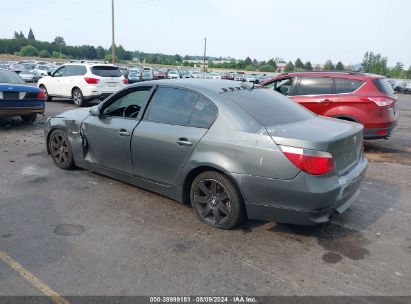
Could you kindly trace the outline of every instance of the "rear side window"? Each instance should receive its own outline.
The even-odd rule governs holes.
[[[152,102],[147,119],[149,121],[160,123],[178,125],[187,125],[189,121],[195,105],[198,99],[198,95],[186,90],[171,88],[159,88]]]
[[[91,69],[92,74],[102,77],[119,77],[123,76],[119,68],[111,66],[93,66]]]
[[[193,111],[189,122],[189,126],[201,128],[210,128],[210,127],[216,118],[217,114],[217,111],[215,106],[209,101],[203,98],[199,98],[199,99],[196,104]]]
[[[334,78],[336,91],[337,95],[339,93],[350,93],[355,91],[360,87],[361,87],[364,82],[365,81],[351,79],[341,78]]]
[[[379,91],[390,96],[394,96],[394,92],[391,86],[385,78],[380,78],[378,79],[374,79],[373,82]]]
[[[250,91],[248,90],[234,91],[225,95],[244,111],[252,117],[259,123],[264,126],[272,126],[291,123],[311,119],[314,114],[297,103],[282,95],[272,90],[260,89],[255,89]]]
[[[300,83],[298,91],[297,89],[297,94],[293,94],[296,95],[313,95],[332,94],[332,90],[331,79],[330,77],[302,77]]]

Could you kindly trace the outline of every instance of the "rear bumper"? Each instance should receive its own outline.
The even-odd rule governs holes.
[[[398,123],[397,121],[394,121],[388,125],[389,126],[385,125],[380,128],[364,128],[363,133],[363,138],[366,140],[378,139],[382,139],[387,138],[391,136],[393,131],[396,127]]]
[[[44,113],[44,107],[39,106],[41,107],[14,107],[0,108],[0,117],[9,117],[27,115],[34,113],[38,113],[40,114]]]
[[[343,176],[338,176],[334,174],[326,176],[314,176],[301,172],[294,178],[290,180],[282,180],[260,177],[235,174],[234,178],[239,182],[245,202],[248,218],[251,219],[273,221],[302,225],[313,225],[323,223],[329,221],[331,215],[334,211],[341,213],[350,207],[358,198],[360,184],[364,177],[368,162],[364,157],[360,161]]]

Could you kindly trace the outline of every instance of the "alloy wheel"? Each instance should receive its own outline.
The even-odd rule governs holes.
[[[65,166],[68,163],[69,159],[69,148],[67,142],[65,138],[62,134],[54,134],[51,139],[50,142],[50,147],[52,156],[56,163],[61,166]]]
[[[231,199],[229,193],[222,183],[216,180],[210,179],[202,179],[196,186],[194,191],[193,202],[194,207],[197,209],[199,216],[203,218],[207,222],[213,225],[218,225],[223,223],[228,220],[231,213]]]

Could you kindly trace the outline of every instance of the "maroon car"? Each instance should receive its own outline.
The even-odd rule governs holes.
[[[353,72],[298,72],[294,73],[284,73],[261,83],[262,86],[271,88],[287,96],[317,114],[361,123],[364,127],[364,139],[375,139],[388,138],[397,124],[398,115],[397,104],[397,99],[391,86],[383,76],[378,75]]]
[[[167,76],[166,72],[165,72],[161,70],[158,70],[154,71],[154,78],[157,79],[166,79],[167,77]]]

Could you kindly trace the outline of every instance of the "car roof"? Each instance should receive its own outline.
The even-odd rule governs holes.
[[[349,76],[346,78],[357,79],[364,79],[364,77],[371,78],[382,78],[386,77],[381,75],[375,74],[358,72],[348,71],[303,71],[301,72],[295,72],[283,73],[276,76],[275,78],[285,76],[313,76],[334,77],[340,77]]]
[[[161,86],[164,85],[172,87],[180,87],[188,89],[191,89],[195,91],[204,92],[221,93],[230,89],[231,88],[240,88],[245,84],[234,81],[227,80],[207,79],[190,79],[184,78],[186,79],[164,79],[160,81],[157,80],[144,82],[139,84],[133,84],[130,86],[138,86],[157,85]]]

